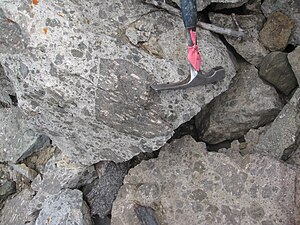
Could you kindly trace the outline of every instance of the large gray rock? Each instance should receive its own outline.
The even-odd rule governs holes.
[[[48,200],[43,206],[43,208],[40,212],[35,223],[35,225],[47,224],[52,225],[61,225],[65,224],[72,225],[92,225],[92,221],[89,212],[88,206],[84,201],[82,196],[82,192],[78,190],[74,190],[66,189],[57,195]]]
[[[253,66],[245,62],[240,64],[240,68],[228,91],[219,96],[212,101],[205,110],[201,111],[196,117],[196,125],[200,139],[211,144],[215,144],[227,140],[231,140],[239,138],[245,134],[250,129],[265,125],[275,119],[283,105],[274,87],[272,87],[266,84],[259,78],[257,69]]]
[[[289,64],[287,56],[289,54],[282,52],[273,52],[269,54],[263,59],[263,60],[260,67],[259,72],[260,77],[272,84],[278,90],[286,95],[290,94],[292,90],[296,88],[298,84],[294,73],[290,64]]]
[[[271,51],[275,51],[284,50],[288,44],[288,42],[294,26],[294,24],[293,20],[289,18],[289,16],[284,14],[280,12],[275,12],[269,16],[267,21],[262,29],[259,34],[260,36],[260,40],[264,45],[266,47]]]
[[[264,0],[261,9],[265,16],[268,17],[274,12],[281,12],[285,14],[290,16],[291,18],[295,23],[295,28],[291,37],[290,42],[292,44],[296,45],[300,45],[300,4],[299,0],[291,0],[287,1],[283,0]]]
[[[64,153],[77,162],[89,165],[103,160],[124,161],[143,151],[152,151],[161,147],[172,135],[174,129],[184,122],[190,120],[202,107],[228,88],[229,82],[236,73],[226,48],[221,41],[209,32],[201,30],[199,45],[203,59],[203,69],[208,70],[217,65],[226,68],[226,79],[216,84],[183,90],[155,93],[149,88],[152,82],[170,82],[182,79],[188,74],[187,52],[182,20],[177,17],[155,9],[151,6],[135,0],[123,1],[74,1],[69,0],[61,2],[49,1],[40,1],[39,4],[30,6],[26,1],[18,0],[13,2],[0,2],[1,26],[0,38],[4,39],[5,51],[0,50],[0,62],[4,67],[6,74],[14,85],[18,98],[18,104],[29,116],[34,128],[47,134]],[[14,22],[8,25],[4,21],[8,18]],[[15,36],[8,36],[11,32]]]
[[[252,154],[245,157],[232,159],[223,153],[207,152],[204,143],[196,143],[191,137],[186,137],[162,148],[158,158],[144,161],[129,171],[120,190],[117,198],[113,205],[112,216],[112,225],[135,225],[142,224],[146,219],[158,222],[153,224],[162,224],[169,225],[174,224],[209,225],[230,224],[234,225],[245,224],[270,224],[277,225],[288,224],[295,225],[295,218],[294,212],[296,208],[295,199],[295,186],[296,172],[280,162],[268,157]]]
[[[100,162],[95,166],[98,173],[99,179],[95,180],[92,184],[88,185],[83,188],[83,192],[89,205],[91,209],[91,215],[98,215],[101,219],[108,215],[111,210],[113,202],[115,199],[120,188],[123,183],[123,180],[128,171],[129,167],[129,163],[127,162],[118,163],[110,162]]]
[[[298,85],[300,85],[300,46],[298,47],[292,52],[288,54],[288,60],[291,66],[296,78],[298,82]]]
[[[30,128],[28,123],[27,118],[18,108],[14,107],[10,108],[5,108],[1,109],[0,114],[0,162],[14,162],[18,160],[26,151],[36,149],[36,146],[39,146],[43,140],[39,139],[40,134],[39,136],[35,131]]]
[[[236,15],[237,21],[240,27],[246,31],[246,35],[241,39],[229,36],[225,36],[225,38],[229,44],[233,46],[236,51],[247,61],[255,66],[259,66],[263,58],[267,55],[269,51],[259,42],[259,32],[262,28],[265,21],[265,17],[260,14],[254,14],[252,15]],[[231,16],[223,14],[215,13],[210,13],[209,16],[210,19],[213,24],[224,27],[233,29],[237,29],[235,24]]]
[[[300,89],[298,88],[289,102],[285,106],[269,128],[264,135],[261,136],[259,141],[255,148],[255,152],[262,154],[266,154],[274,157],[278,159],[287,159],[293,151],[295,151],[298,145],[299,147],[300,135]]]

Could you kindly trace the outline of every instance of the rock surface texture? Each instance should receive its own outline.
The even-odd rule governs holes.
[[[236,19],[240,27],[247,32],[246,36],[241,39],[236,38],[228,36],[225,37],[229,44],[233,46],[238,53],[247,61],[253,65],[258,66],[263,58],[267,55],[269,51],[259,42],[259,32],[262,28],[265,21],[265,17],[260,14],[255,14],[253,15],[236,15]],[[219,26],[233,29],[237,29],[235,24],[231,16],[223,14],[217,13],[209,13],[209,17],[212,23]]]
[[[280,101],[279,96],[274,88],[266,84],[259,78],[257,69],[252,65],[245,62],[240,64],[240,68],[228,91],[217,97],[203,110],[196,117],[196,125],[200,139],[211,144],[215,144],[227,140],[231,140],[239,138],[245,134],[250,128],[254,128],[265,125],[275,119],[283,105]]]
[[[226,78],[221,82],[183,91],[155,93],[149,87],[152,82],[170,82],[182,79],[188,75],[188,64],[186,58],[186,45],[183,33],[184,28],[181,19],[138,1],[85,1],[40,1],[36,4],[31,4],[27,1],[18,0],[13,2],[0,1],[0,44],[0,62],[3,66],[6,74],[14,85],[18,98],[18,104],[29,116],[33,128],[48,135],[61,150],[72,159],[88,166],[101,160],[125,161],[142,151],[152,151],[161,147],[171,136],[174,129],[184,122],[190,120],[201,108],[215,97],[226,90],[235,71],[227,50],[220,40],[207,31],[202,31],[199,46],[203,59],[203,69],[208,70],[217,65],[226,68]]]
[[[225,6],[229,8],[234,7],[238,7],[249,1],[250,0],[197,0],[197,11],[201,11],[206,8],[206,7],[212,3],[220,3],[222,5],[227,5]],[[176,2],[179,7],[180,5],[180,0],[174,0],[175,4]]]
[[[165,225],[172,224],[188,224],[209,225],[229,224],[233,225],[248,224],[271,224],[275,225],[290,224],[295,224],[295,217],[294,213],[296,208],[295,201],[295,184],[296,172],[275,159],[253,155],[233,159],[221,153],[207,152],[204,143],[197,143],[191,138],[187,136],[162,149],[158,158],[143,162],[128,172],[112,210],[112,225],[136,225],[141,224],[148,219]]]
[[[269,128],[266,132],[260,139],[255,149],[257,153],[270,155],[278,159],[282,158],[286,160],[290,155],[299,146],[300,142],[300,89],[298,88],[289,102],[285,106]]]
[[[289,64],[287,56],[289,54],[282,52],[273,52],[269,54],[268,54],[263,60],[260,67],[259,72],[260,77],[272,84],[276,88],[281,92],[285,94],[286,95],[290,94],[292,90],[294,90],[297,86],[298,85],[297,80],[290,64]]]

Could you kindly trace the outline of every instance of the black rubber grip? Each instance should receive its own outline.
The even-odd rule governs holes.
[[[181,8],[182,16],[185,28],[195,28],[197,23],[197,13],[196,0],[181,0]]]

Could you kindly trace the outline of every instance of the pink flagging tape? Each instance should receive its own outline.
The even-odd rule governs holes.
[[[190,63],[194,68],[197,71],[199,71],[201,66],[202,60],[199,53],[198,46],[196,43],[196,32],[191,30],[189,31],[190,33],[191,39],[193,43],[193,46],[188,46],[188,59]]]

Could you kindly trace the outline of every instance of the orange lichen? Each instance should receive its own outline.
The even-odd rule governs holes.
[[[48,32],[48,28],[44,27],[46,28],[43,28],[44,33],[47,34]]]
[[[32,2],[34,5],[38,5],[39,1],[40,0],[32,0]]]

